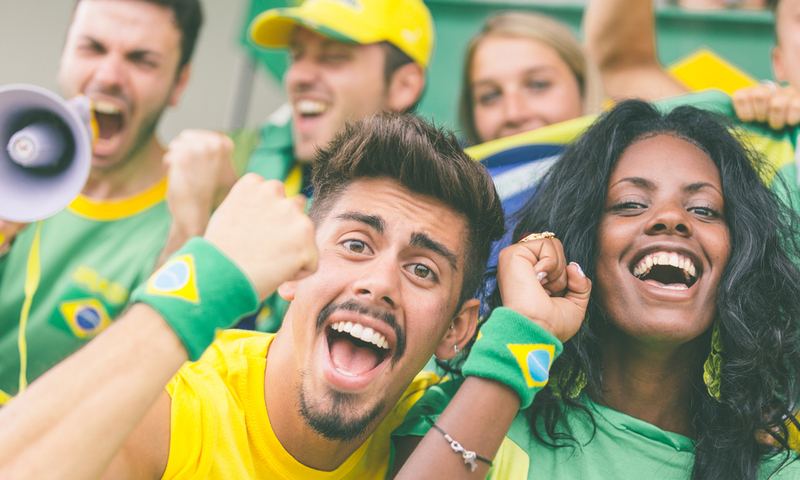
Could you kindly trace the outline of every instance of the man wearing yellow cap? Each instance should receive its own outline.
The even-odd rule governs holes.
[[[380,111],[407,111],[415,106],[424,90],[426,70],[430,62],[434,41],[434,28],[431,14],[421,0],[309,0],[297,7],[270,9],[254,19],[250,27],[250,35],[257,44],[271,48],[290,48],[292,62],[285,76],[288,105],[278,110],[259,131],[246,131],[231,135],[236,144],[235,156],[248,156],[246,172],[255,172],[265,178],[284,181],[289,196],[303,193],[310,197],[309,173],[318,148],[325,147],[347,119],[356,120]],[[257,330],[273,332],[280,327],[288,302],[275,295],[267,301],[255,321]]]

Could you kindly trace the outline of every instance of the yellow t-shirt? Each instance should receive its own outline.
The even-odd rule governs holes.
[[[389,465],[391,432],[400,425],[409,409],[428,387],[438,380],[435,374],[423,372],[416,377],[401,400],[362,446],[334,472],[322,472],[302,465],[285,450],[274,434],[265,408],[264,383],[267,350],[274,335],[248,331],[227,330],[220,333],[217,339],[198,362],[185,364],[166,387],[172,399],[170,453],[164,479],[242,479],[265,478],[324,480],[385,478]]]

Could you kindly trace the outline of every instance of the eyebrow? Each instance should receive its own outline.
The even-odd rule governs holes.
[[[383,234],[385,230],[385,222],[380,216],[363,214],[356,212],[346,212],[336,217],[337,219],[352,220],[363,223],[374,229],[378,234]]]
[[[549,65],[543,65],[528,69],[520,73],[523,76],[528,76],[533,74],[546,73],[550,71],[555,71],[556,69]],[[480,79],[472,83],[472,87],[479,87],[485,84],[491,84],[495,83],[495,79]]]
[[[615,186],[623,182],[628,182],[647,190],[656,190],[656,185],[649,180],[639,177],[626,177],[613,184],[610,188]],[[696,182],[684,187],[684,190],[693,193],[706,188],[710,188],[716,191],[722,196],[722,192],[717,187],[707,182]]]
[[[624,182],[628,182],[633,184],[639,187],[649,190],[655,190],[656,188],[654,183],[646,179],[639,177],[626,177],[621,179],[612,185],[610,188]]]
[[[692,192],[696,192],[704,188],[710,188],[716,191],[722,196],[722,192],[718,188],[711,184],[706,182],[696,182],[685,187],[685,190]]]
[[[161,53],[147,49],[135,49],[125,53],[125,58],[133,58],[154,57],[153,60],[160,60],[163,56]],[[84,35],[80,38],[84,41],[88,41],[92,46],[105,52],[107,49],[105,43],[102,41],[89,35]]]
[[[454,271],[458,272],[458,258],[455,253],[445,246],[424,233],[416,232],[411,235],[410,245],[432,251],[444,257],[452,267]],[[357,212],[346,212],[335,217],[338,219],[358,221],[367,225],[373,229],[379,234],[383,234],[385,230],[385,223],[382,217],[374,215],[370,215]]]
[[[425,233],[412,233],[410,245],[432,251],[444,257],[448,261],[455,272],[458,272],[457,256],[452,251],[442,244],[434,240]]]

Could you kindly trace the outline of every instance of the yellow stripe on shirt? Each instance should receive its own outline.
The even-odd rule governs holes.
[[[153,187],[139,194],[125,198],[99,201],[81,194],[66,208],[73,213],[92,220],[105,221],[112,221],[134,215],[155,205],[165,199],[167,188],[167,177]]]

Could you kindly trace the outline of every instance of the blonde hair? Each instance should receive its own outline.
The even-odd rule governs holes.
[[[597,113],[602,110],[603,92],[598,70],[585,53],[584,49],[570,29],[560,22],[548,16],[529,12],[508,11],[490,16],[486,21],[482,31],[472,39],[465,56],[460,107],[461,122],[469,142],[473,144],[481,142],[475,127],[470,75],[476,49],[485,38],[492,36],[526,38],[538,41],[554,49],[559,56],[567,65],[575,77],[580,88],[583,114]]]

